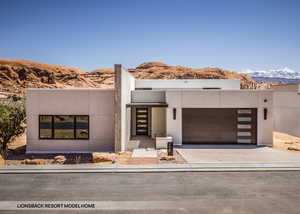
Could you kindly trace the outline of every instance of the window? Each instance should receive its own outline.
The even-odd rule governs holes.
[[[251,114],[252,112],[252,110],[250,109],[239,109],[238,112],[238,114]]]
[[[40,115],[39,118],[39,138],[42,139],[89,139],[89,116],[87,115]]]
[[[54,139],[75,139],[74,128],[75,130],[75,116],[54,116]]]
[[[53,138],[52,127],[53,129],[52,124],[53,126],[52,119],[53,119],[52,116],[40,116],[39,119],[39,125],[40,129],[39,134],[40,139],[49,139]]]
[[[88,139],[89,137],[89,117],[87,116],[76,116],[76,137],[79,139]]]

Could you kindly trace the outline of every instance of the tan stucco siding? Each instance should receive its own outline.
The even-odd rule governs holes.
[[[169,106],[167,110],[167,134],[173,136],[174,143],[178,145],[182,145],[182,108],[257,108],[257,139],[258,145],[267,145],[271,146],[273,142],[272,131],[273,133],[273,91],[246,90],[232,91],[228,90],[202,91],[196,90],[192,91],[176,90],[171,91],[166,91],[166,99]],[[266,121],[263,116],[263,109],[268,108],[268,116]],[[173,108],[176,108],[176,120],[173,119]]]
[[[26,99],[27,125],[27,152],[82,152],[105,151],[112,151],[114,148],[114,90],[110,89],[28,89]],[[88,140],[39,140],[39,115],[89,115],[89,136],[90,136]]]
[[[294,136],[300,137],[300,95],[296,92],[289,92],[285,91],[287,92],[274,92],[274,107],[275,123],[274,130],[279,132],[283,132]]]
[[[160,136],[166,134],[166,108],[162,108],[154,107],[152,108],[151,123],[151,137],[153,138],[158,135]]]

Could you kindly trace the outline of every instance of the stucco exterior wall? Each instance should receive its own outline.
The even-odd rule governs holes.
[[[26,99],[27,127],[27,152],[45,152],[49,153],[62,152],[83,152],[106,151],[112,151],[114,148],[114,90],[112,89],[28,89]],[[90,136],[89,140],[39,140],[39,115],[89,115],[89,128]]]
[[[166,108],[153,107],[152,109],[151,122],[152,120],[151,127],[151,137],[154,138],[158,135],[165,135],[166,133]]]
[[[287,91],[292,92],[300,92],[300,84],[287,84],[283,85],[277,85],[271,86],[271,89],[275,91],[275,92],[280,91],[289,92]]]
[[[279,91],[281,92],[278,91],[274,92],[274,107],[275,123],[274,130],[279,132],[283,132],[294,136],[300,137],[300,96],[297,92]]]
[[[143,79],[144,80],[137,79],[135,83],[136,84],[136,88],[142,88],[163,89],[190,89],[215,88],[219,88],[225,90],[239,90],[240,88],[240,80],[238,79],[170,79],[155,79],[157,80]]]
[[[166,100],[169,105],[167,112],[167,134],[173,136],[175,145],[182,145],[182,108],[257,108],[257,139],[258,145],[267,145],[271,146],[273,142],[272,132],[273,130],[273,91],[253,90],[221,90],[207,91],[195,90],[193,91],[177,90],[166,91]],[[268,108],[268,115],[267,120],[264,120],[263,115],[263,109]],[[173,108],[176,108],[176,120],[173,119]]]
[[[125,68],[121,67],[121,106],[120,104],[121,112],[121,151],[125,151],[126,148],[130,138],[130,121],[129,123],[131,117],[131,113],[130,109],[125,106],[131,102],[131,91],[135,89],[135,79]]]

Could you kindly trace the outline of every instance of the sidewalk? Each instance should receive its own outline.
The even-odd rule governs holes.
[[[144,165],[112,165],[108,166],[98,165],[84,165],[86,166],[78,165],[46,165],[24,166],[0,166],[0,174],[16,174],[31,173],[35,174],[44,173],[80,173],[84,172],[89,173],[131,173],[148,172],[191,172],[206,171],[210,172],[215,171],[300,171],[300,162],[298,163],[228,163],[224,164],[216,163],[190,164],[166,164]]]

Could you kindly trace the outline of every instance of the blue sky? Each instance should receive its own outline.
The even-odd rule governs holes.
[[[285,67],[300,71],[300,1],[295,0],[133,0],[19,0],[0,0],[0,58],[26,59],[40,62],[78,67],[85,70],[91,70],[104,67],[111,67],[115,64],[123,64],[127,67],[134,67],[146,61],[162,61],[171,65],[181,65],[195,67],[218,67],[238,71],[246,69],[275,69]]]

